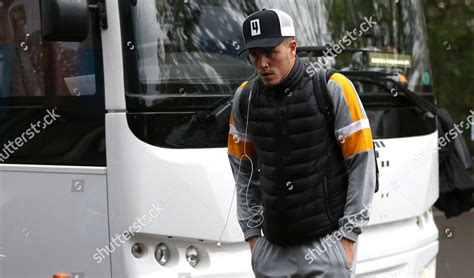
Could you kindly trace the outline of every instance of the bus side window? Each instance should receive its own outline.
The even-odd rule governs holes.
[[[81,88],[73,88],[78,82],[73,78],[79,75],[94,74],[94,69],[88,71],[79,61],[79,53],[92,46],[91,38],[82,43],[53,42],[43,41],[41,37],[39,10],[39,2],[13,1],[9,6],[3,5],[0,9],[0,18],[3,28],[0,37],[1,51],[5,60],[2,66],[2,96],[16,96],[77,95]],[[85,64],[90,64],[92,56],[84,57]],[[87,81],[95,81],[91,76]],[[92,94],[91,90],[87,90],[87,94]],[[86,88],[81,91],[86,92]]]
[[[2,149],[5,163],[63,164],[82,165],[105,165],[105,151],[103,144],[105,136],[103,131],[105,110],[103,91],[103,82],[101,49],[97,23],[92,22],[88,38],[83,42],[50,42],[42,39],[39,1],[23,0],[2,0],[0,6],[0,146],[12,140],[22,137],[32,124],[38,123],[54,107],[57,114],[61,115],[58,120],[33,136],[12,153],[7,153]]]

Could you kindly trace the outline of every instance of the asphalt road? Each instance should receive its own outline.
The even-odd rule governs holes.
[[[439,230],[439,237],[440,249],[437,258],[437,278],[474,278],[474,209],[457,217],[447,220],[443,213],[435,210],[435,221]]]

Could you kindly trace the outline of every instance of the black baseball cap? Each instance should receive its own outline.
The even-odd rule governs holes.
[[[244,47],[239,51],[239,55],[251,48],[257,48],[261,47],[266,48],[272,48],[278,46],[283,41],[285,37],[295,37],[295,30],[292,18],[286,13],[277,9],[266,9],[253,13],[244,20],[242,27],[244,39]]]

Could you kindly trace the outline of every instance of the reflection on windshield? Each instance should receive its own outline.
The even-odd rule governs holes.
[[[139,68],[139,77],[140,83],[145,84],[148,93],[154,93],[156,89],[168,89],[172,87],[178,91],[166,93],[174,93],[183,94],[183,88],[170,86],[174,84],[192,84],[199,88],[186,90],[187,93],[207,91],[206,84],[222,84],[223,88],[228,87],[225,93],[230,93],[232,89],[228,84],[237,84],[254,73],[245,61],[236,59],[240,43],[240,22],[242,17],[228,2],[222,5],[216,1],[155,1],[140,1],[134,10],[133,16],[135,24],[136,38],[138,42]],[[164,85],[160,88],[155,88],[156,84]]]
[[[351,70],[357,73],[379,74],[384,77],[394,75],[404,76],[404,86],[409,84],[411,91],[429,90],[422,78],[430,74],[424,23],[420,0],[406,0],[402,1],[384,0],[369,1],[365,0],[251,0],[235,1],[213,0],[139,0],[135,6],[124,0],[120,1],[121,25],[123,44],[127,46],[123,53],[124,61],[128,125],[137,138],[152,145],[170,148],[224,147],[227,143],[228,123],[230,109],[221,108],[242,82],[250,78],[255,73],[245,57],[238,58],[237,54],[242,44],[241,25],[245,17],[259,10],[273,8],[283,10],[292,16],[295,26],[300,58],[309,65],[320,58],[314,50],[336,45],[351,30],[360,28],[365,18],[373,17],[377,24],[369,29],[359,33],[345,46],[346,50],[329,60],[328,66],[343,71]],[[431,133],[435,127],[435,120],[426,117],[405,99],[392,97],[386,90],[385,80],[377,79],[378,83],[368,84],[359,81],[354,84],[369,108],[368,115],[373,112],[373,134],[378,138],[390,138],[416,136]],[[208,117],[216,111],[224,111],[220,117]],[[368,63],[369,57],[376,58],[372,63]],[[411,125],[399,125],[408,121]]]
[[[10,0],[8,1],[0,1],[0,97],[58,96],[66,96],[91,95],[95,94],[95,66],[91,35],[84,43],[51,42],[43,41],[41,35],[41,28],[39,8],[39,1],[21,0]]]
[[[370,50],[378,52],[411,55],[411,68],[378,68],[367,65],[361,58],[361,53],[352,52],[348,55],[336,56],[333,66],[338,69],[364,70],[401,72],[407,77],[409,89],[419,91],[422,85],[430,85],[425,77],[430,74],[423,15],[420,0],[397,1],[385,0],[368,1],[360,0],[345,1],[275,0],[220,1],[214,0],[143,0],[131,8],[134,26],[137,63],[140,88],[129,90],[136,94],[165,94],[171,96],[183,96],[183,90],[190,96],[204,94],[231,94],[236,87],[253,74],[253,70],[244,58],[237,58],[238,50],[242,44],[241,23],[247,15],[264,8],[274,8],[283,10],[292,16],[295,24],[298,46],[323,46],[337,42],[350,30],[359,27],[366,17],[375,16],[377,25],[356,38],[349,44],[352,49]],[[303,57],[308,64],[315,57]]]

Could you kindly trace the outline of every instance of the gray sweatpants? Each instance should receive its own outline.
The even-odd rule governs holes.
[[[332,277],[340,278],[349,277],[355,277],[355,264],[357,257],[357,242],[355,245],[353,264],[349,266],[342,244],[339,240],[330,241],[319,239],[299,245],[291,246],[281,246],[275,245],[270,242],[263,236],[258,238],[253,249],[251,262],[254,273],[257,278],[264,277]]]

